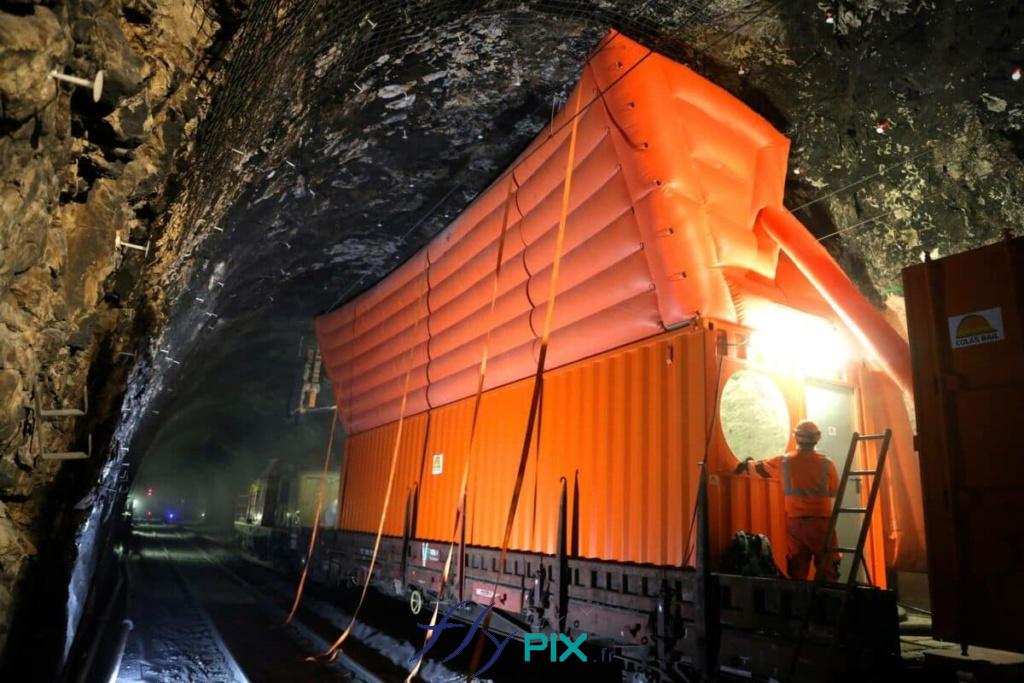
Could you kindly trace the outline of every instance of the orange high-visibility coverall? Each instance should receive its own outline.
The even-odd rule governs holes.
[[[834,532],[831,539],[826,538],[833,506],[832,501],[838,490],[838,473],[833,463],[825,456],[813,450],[798,450],[761,462],[757,468],[764,474],[782,479],[787,515],[787,575],[794,579],[807,579],[812,559],[817,563],[821,561],[826,580],[838,580],[839,553],[833,549],[826,554],[826,546],[834,548],[838,545]]]

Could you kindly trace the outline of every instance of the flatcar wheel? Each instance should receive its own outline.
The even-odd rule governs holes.
[[[418,589],[414,589],[410,592],[409,599],[409,607],[411,612],[414,616],[419,615],[422,610],[423,604],[423,595]]]

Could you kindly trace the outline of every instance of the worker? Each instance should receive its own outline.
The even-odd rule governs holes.
[[[834,530],[830,538],[826,538],[833,508],[832,500],[837,493],[839,478],[834,464],[825,456],[814,450],[822,435],[816,424],[809,420],[802,420],[793,431],[798,450],[757,463],[751,457],[737,467],[735,473],[758,474],[763,477],[782,478],[787,516],[787,575],[793,579],[807,579],[812,559],[817,567],[821,565],[825,580],[838,581],[839,554]]]

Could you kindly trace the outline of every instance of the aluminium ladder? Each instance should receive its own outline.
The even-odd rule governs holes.
[[[850,597],[857,586],[858,569],[862,565],[869,585],[871,581],[870,573],[864,557],[864,550],[892,434],[891,429],[886,429],[882,434],[864,435],[853,433],[835,498],[826,537],[826,543],[832,543],[840,515],[853,514],[863,515],[860,529],[855,547],[848,547],[827,545],[823,553],[818,557],[806,611],[802,619],[790,665],[788,681],[794,683],[804,642],[820,589],[825,582],[823,568],[831,552],[852,553],[852,561],[847,580],[838,579],[845,586],[838,611],[832,643],[833,655],[841,640],[846,608]],[[865,507],[846,507],[843,502],[847,486],[851,478],[871,477],[872,481]],[[853,469],[853,464],[859,442],[881,441],[875,469]]]

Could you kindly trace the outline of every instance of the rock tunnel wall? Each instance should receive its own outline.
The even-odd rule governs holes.
[[[197,124],[198,92],[194,77],[219,27],[200,5],[114,0],[109,2],[5,3],[0,9],[0,344],[0,650],[7,639],[15,585],[36,564],[65,569],[36,576],[47,595],[38,607],[57,608],[66,600],[67,546],[74,529],[95,504],[88,500],[75,511],[70,505],[85,497],[107,455],[113,415],[117,414],[136,340],[153,318],[139,277],[148,264],[143,255],[115,250],[115,232],[141,245],[156,237],[155,219],[165,210],[169,179],[176,173],[175,157]],[[94,102],[87,88],[70,88],[47,76],[52,69],[91,79],[101,67],[106,77],[101,100]],[[34,408],[81,407],[84,387],[90,394],[90,412],[82,418],[42,419]],[[90,433],[94,452],[90,461],[65,465],[42,457],[43,452],[86,450]]]

